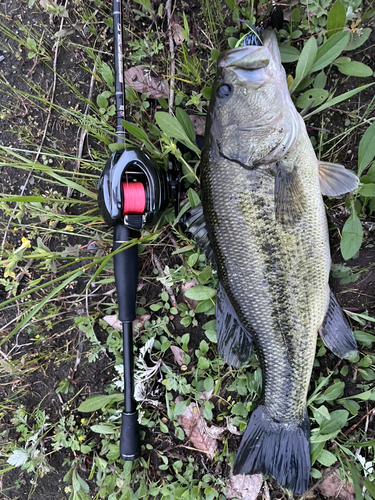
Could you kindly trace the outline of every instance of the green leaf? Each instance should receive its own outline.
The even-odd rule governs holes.
[[[42,203],[47,201],[47,199],[42,196],[24,196],[10,195],[6,195],[0,194],[0,201],[5,202],[13,202],[20,203],[25,202]]]
[[[346,21],[346,11],[344,6],[340,0],[337,0],[332,6],[329,12],[327,19],[327,36],[330,37],[336,33],[342,31],[345,25]]]
[[[375,196],[375,184],[371,183],[367,184],[365,184],[360,187],[359,191],[360,195],[364,196],[365,197],[371,197]]]
[[[350,36],[348,31],[342,31],[337,33],[332,36],[324,43],[319,48],[316,55],[315,61],[311,69],[311,73],[321,70],[333,62],[341,53],[346,47]]]
[[[201,357],[200,357],[198,361],[198,365],[197,365],[199,369],[201,369],[205,370],[209,368],[210,364],[209,360],[207,358]]]
[[[360,475],[355,465],[350,462],[349,461],[349,466],[351,474],[351,479],[352,477],[355,492],[356,500],[363,500],[362,489],[359,482],[359,475]]]
[[[97,97],[97,103],[99,107],[100,108],[104,108],[105,110],[108,106],[108,100],[101,94],[100,93]]]
[[[183,128],[186,134],[192,143],[196,144],[196,136],[195,132],[194,127],[187,113],[181,108],[176,108],[175,112],[176,116],[177,119]]]
[[[299,50],[288,43],[284,43],[286,44],[280,44],[279,47],[280,54],[282,63],[287,63],[294,62],[298,60],[300,56],[300,52]]]
[[[202,300],[206,300],[215,296],[217,292],[216,289],[211,288],[206,286],[198,285],[197,285],[185,291],[185,296],[190,299],[199,301]]]
[[[198,278],[199,283],[202,284],[206,283],[208,281],[212,274],[212,271],[211,266],[207,266],[199,273]]]
[[[295,77],[289,89],[290,93],[292,93],[296,89],[299,84],[307,75],[311,73],[311,69],[317,55],[317,43],[315,38],[311,37],[304,45],[303,49],[299,57],[296,69]]]
[[[315,110],[308,114],[304,116],[304,120],[306,120],[315,114],[320,113],[324,110],[329,108],[339,103],[352,97],[358,93],[373,85],[374,85],[374,83],[370,83],[370,84],[365,85],[353,90],[346,92],[345,93],[338,96],[327,101],[321,106]]]
[[[320,453],[317,458],[317,461],[321,464],[326,467],[330,467],[331,465],[337,461],[337,457],[332,453],[328,451],[323,449]]]
[[[155,119],[157,124],[164,133],[169,137],[181,142],[196,153],[200,158],[200,151],[198,147],[192,142],[182,126],[178,120],[174,117],[165,112],[155,112]]]
[[[88,398],[78,407],[78,411],[83,412],[92,412],[97,410],[103,408],[113,402],[120,401],[124,398],[122,394],[115,394],[113,395],[106,395],[92,396]]]
[[[303,109],[310,105],[311,107],[315,107],[320,105],[327,99],[329,95],[328,91],[322,88],[314,88],[307,91],[298,97],[296,104],[298,107]]]
[[[90,427],[90,429],[94,432],[101,434],[113,434],[117,431],[116,430],[113,425],[109,424],[98,424]]]
[[[342,238],[340,243],[341,253],[345,261],[351,258],[357,253],[361,246],[363,238],[363,232],[361,223],[354,209],[353,212],[349,218],[345,223],[342,232]]]
[[[370,347],[372,345],[371,344],[375,342],[375,336],[369,333],[361,331],[354,331],[354,335],[357,342],[363,343],[366,347]]]
[[[174,413],[176,417],[177,416],[184,414],[186,410],[187,406],[187,401],[181,401],[177,403],[174,409]]]
[[[124,127],[129,133],[143,141],[147,141],[148,139],[147,135],[144,131],[144,130],[135,125],[134,124],[124,120],[123,119],[122,123]]]
[[[26,451],[22,449],[17,449],[13,451],[11,456],[7,459],[7,463],[14,466],[19,467],[23,465],[28,461],[29,457]]]
[[[188,196],[191,208],[193,208],[197,206],[201,203],[201,201],[199,196],[194,189],[190,188],[189,188],[188,192]]]
[[[327,77],[323,70],[315,77],[313,87],[316,88],[324,89],[325,85],[326,85]]]
[[[360,142],[358,152],[358,166],[359,164],[358,172],[359,177],[364,170],[370,163],[374,159],[375,155],[375,122],[373,122],[364,134]]]
[[[351,61],[343,64],[340,63],[338,64],[334,62],[340,72],[345,75],[359,77],[369,77],[373,75],[373,70],[368,66],[360,62],[355,61]]]
[[[366,42],[366,41],[369,37],[372,31],[371,28],[365,28],[361,30],[361,35],[355,32],[350,34],[351,38],[345,50],[347,51],[351,51],[356,49]]]
[[[349,414],[347,410],[336,410],[330,413],[330,419],[323,419],[320,425],[320,433],[325,435],[330,434],[334,432],[338,432],[346,425],[348,420]]]

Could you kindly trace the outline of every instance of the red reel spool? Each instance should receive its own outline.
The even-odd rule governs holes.
[[[123,201],[123,216],[128,215],[144,214],[146,205],[146,195],[144,185],[140,182],[121,182],[122,189]]]

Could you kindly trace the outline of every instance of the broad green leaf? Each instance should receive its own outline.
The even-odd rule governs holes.
[[[120,401],[123,399],[123,395],[119,394],[112,395],[104,395],[92,396],[88,398],[78,407],[78,411],[83,412],[93,412],[99,409],[103,408],[111,403],[116,401]]]
[[[342,31],[345,25],[346,21],[346,11],[344,6],[340,0],[337,0],[332,6],[329,12],[327,19],[327,34],[329,38],[336,33]]]
[[[305,121],[306,120],[312,116],[318,113],[320,113],[324,110],[336,105],[341,102],[346,100],[352,97],[358,93],[375,84],[371,83],[366,85],[359,87],[356,89],[346,92],[345,93],[338,96],[327,101],[321,106],[315,110],[308,114],[303,117]]]
[[[304,109],[308,106],[315,107],[320,105],[327,99],[329,95],[328,91],[322,88],[314,88],[307,91],[299,96],[296,102],[297,107]]]
[[[363,232],[361,223],[355,211],[354,210],[349,218],[345,223],[342,232],[342,236],[340,244],[341,252],[345,261],[351,258],[357,253],[361,246],[363,238]]]
[[[208,281],[212,274],[212,271],[211,266],[207,266],[199,273],[198,278],[199,283],[203,285],[204,284]]]
[[[174,413],[176,416],[181,415],[186,412],[187,404],[189,402],[185,401],[181,401],[177,403],[174,409]]]
[[[360,195],[364,196],[365,197],[374,197],[375,195],[375,184],[371,183],[367,183],[369,184],[364,184],[360,187],[359,191]]]
[[[101,94],[100,93],[97,97],[97,103],[100,108],[107,108],[108,106],[108,100]]]
[[[337,33],[332,36],[324,43],[320,46],[317,52],[315,60],[310,72],[312,73],[321,70],[333,62],[341,53],[346,47],[350,36],[348,31],[342,31]]]
[[[358,152],[358,166],[359,164],[358,172],[359,177],[365,169],[375,157],[375,122],[373,122],[369,128],[365,132],[360,142]]]
[[[316,88],[324,89],[325,85],[326,85],[327,77],[323,70],[315,77],[313,87]]]
[[[155,112],[155,119],[157,124],[164,133],[169,137],[181,142],[193,151],[200,157],[200,151],[198,147],[192,142],[186,133],[183,127],[178,120],[174,117],[165,112]]]
[[[331,465],[337,461],[337,460],[336,456],[332,453],[324,449],[323,448],[317,458],[317,461],[322,465],[326,467],[330,467]]]
[[[340,72],[345,75],[359,77],[369,77],[373,75],[373,70],[368,66],[360,62],[355,61],[351,61],[343,64],[341,63],[337,64],[336,62],[332,63],[335,64]]]
[[[201,285],[197,285],[185,291],[185,296],[190,299],[199,301],[202,300],[206,300],[215,296],[217,292],[216,289]]]
[[[130,122],[123,120],[122,123],[124,127],[129,133],[143,141],[147,141],[148,139],[147,134],[142,129]]]
[[[354,331],[354,334],[355,338],[358,342],[362,343],[367,346],[365,347],[370,347],[373,342],[374,344],[375,340],[375,336],[369,333],[361,331]]]
[[[361,30],[361,35],[355,32],[354,33],[350,33],[350,40],[345,50],[347,51],[351,51],[356,49],[366,42],[366,41],[369,37],[372,31],[371,28],[365,28]]]
[[[360,409],[360,405],[355,401],[349,400],[337,400],[337,402],[343,406],[354,416],[356,416],[358,413]]]
[[[287,63],[294,62],[298,60],[300,56],[300,51],[296,48],[289,44],[281,44],[280,46],[279,44],[279,49],[282,63]]]
[[[21,449],[17,449],[13,451],[11,456],[7,459],[7,463],[14,466],[19,467],[23,465],[28,461],[29,457],[26,451]]]
[[[188,196],[191,208],[193,208],[197,206],[201,203],[199,196],[194,189],[190,188],[189,188],[188,192]]]
[[[194,127],[188,115],[183,109],[178,107],[175,111],[176,117],[179,122],[183,128],[189,139],[195,144],[196,138]]]
[[[92,431],[101,434],[112,434],[116,432],[116,430],[114,426],[110,424],[98,424],[90,427]]]
[[[307,75],[311,73],[311,69],[317,55],[317,43],[315,38],[311,36],[304,45],[303,49],[299,57],[296,69],[295,77],[289,89],[290,93],[291,93],[296,89],[299,84]]]
[[[349,414],[347,410],[336,410],[330,413],[330,419],[325,419],[321,422],[320,427],[320,433],[325,435],[330,434],[334,432],[338,432],[346,425],[348,420]]]

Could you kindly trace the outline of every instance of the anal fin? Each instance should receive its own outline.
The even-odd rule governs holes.
[[[341,358],[346,358],[356,353],[357,351],[357,344],[352,331],[346,318],[333,293],[331,291],[328,309],[322,325],[319,332],[324,344],[336,355]]]
[[[224,359],[226,363],[238,369],[242,365],[248,363],[250,359],[252,348],[252,335],[242,325],[222,285],[219,282],[216,304],[216,326],[218,346],[218,350],[220,357]]]

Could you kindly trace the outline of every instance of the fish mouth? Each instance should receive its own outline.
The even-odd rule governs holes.
[[[258,80],[260,75],[252,74],[252,72],[257,73],[257,70],[261,70],[268,67],[272,61],[280,62],[277,40],[273,31],[266,30],[262,32],[263,45],[247,45],[239,47],[223,52],[218,59],[218,67],[232,70],[240,80],[248,80],[253,81]]]

